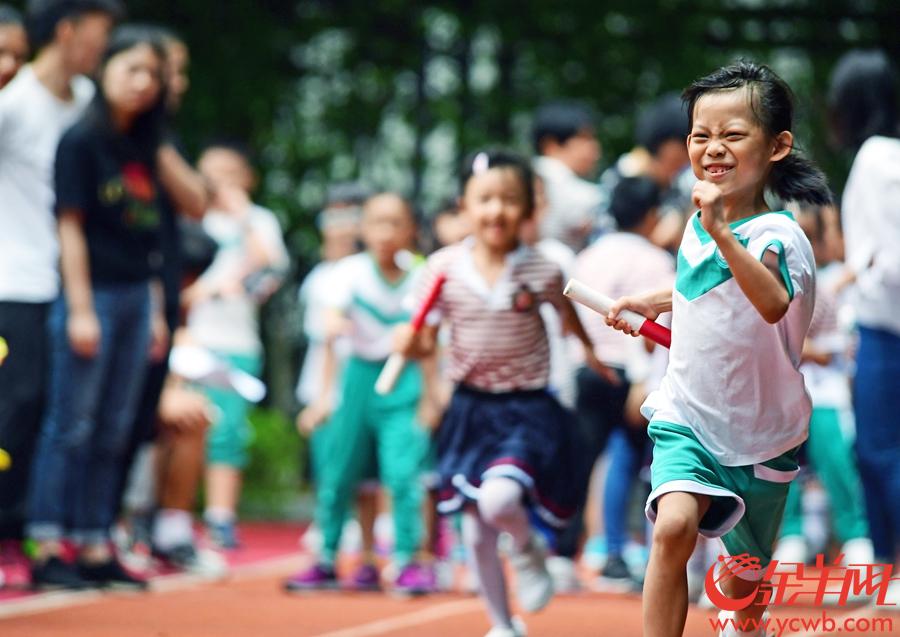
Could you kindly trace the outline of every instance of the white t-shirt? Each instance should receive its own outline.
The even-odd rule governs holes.
[[[73,100],[66,102],[58,99],[37,78],[29,64],[0,92],[0,301],[43,303],[55,300],[59,289],[58,260],[59,252],[54,208],[55,204],[54,169],[57,146],[62,135],[81,115],[94,94],[94,84],[85,77],[77,77],[72,79]]]
[[[393,351],[393,331],[398,324],[408,322],[411,317],[410,304],[421,270],[420,266],[414,266],[413,270],[394,283],[387,281],[369,252],[365,252],[344,258],[336,264],[330,276],[331,289],[325,301],[328,307],[341,311],[351,322],[350,338],[352,354],[364,360],[377,361],[386,359]]]
[[[299,290],[299,301],[303,311],[303,330],[307,343],[306,350],[296,391],[296,396],[301,404],[308,405],[315,401],[321,394],[325,347],[326,314],[328,307],[327,299],[334,288],[331,282],[337,262],[331,261],[323,261],[316,265],[306,276]],[[333,346],[338,368],[341,369],[349,353],[350,345],[347,338],[341,337],[336,339]]]
[[[675,287],[673,291],[672,340],[668,369],[659,389],[651,393],[641,409],[646,418],[689,426],[703,445],[725,466],[751,465],[769,460],[798,446],[807,438],[812,405],[799,369],[803,343],[811,321],[815,300],[815,260],[808,240],[789,212],[760,214],[731,224],[732,231],[753,256],[761,260],[767,249],[779,254],[782,274],[792,301],[786,314],[776,325],[767,324],[741,290],[714,241],[701,226],[698,212],[687,225],[679,251]]]
[[[540,231],[541,237],[557,239],[577,251],[583,247],[586,235],[583,231],[584,225],[595,223],[599,214],[603,197],[599,186],[580,177],[561,161],[550,157],[540,156],[533,160],[534,171],[543,179],[548,206]]]
[[[216,297],[197,303],[192,307],[188,317],[188,326],[193,336],[199,344],[211,349],[231,353],[257,354],[262,350],[258,322],[258,302],[247,290],[239,293]],[[217,288],[223,282],[236,282],[251,273],[245,272],[248,253],[246,231],[233,216],[219,211],[211,210],[203,218],[203,228],[219,245],[214,260],[201,277],[201,281]],[[255,235],[264,245],[272,261],[271,270],[282,271],[287,268],[288,258],[277,218],[272,212],[254,204],[249,213],[248,223]]]
[[[800,368],[802,373],[814,407],[847,410],[852,409],[852,400],[850,392],[850,362],[847,355],[850,347],[850,336],[841,325],[840,316],[840,299],[833,291],[833,281],[842,275],[843,265],[837,262],[819,269],[817,273],[817,290],[815,307],[807,338],[815,348],[831,354],[832,358],[828,365],[821,365],[811,362],[804,363]]]
[[[326,300],[332,288],[331,280],[337,261],[321,261],[305,276],[298,293],[298,299],[303,311],[303,333],[307,340],[319,342],[324,341],[326,328],[326,313],[328,306]]]
[[[842,215],[847,265],[857,274],[854,304],[861,326],[885,329],[900,336],[900,251],[897,244],[900,239],[900,140],[873,135],[860,147],[849,175],[842,198]]]

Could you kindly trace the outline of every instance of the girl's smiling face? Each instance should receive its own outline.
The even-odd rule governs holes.
[[[790,132],[783,131],[774,136],[768,135],[756,118],[750,104],[751,96],[746,88],[707,93],[698,99],[694,108],[692,128],[688,138],[688,150],[693,171],[697,178],[716,184],[721,190],[726,200],[745,200],[757,203],[762,194],[772,163],[785,157],[791,150],[793,139]]]
[[[502,166],[488,169],[471,177],[466,184],[461,203],[461,210],[468,218],[477,241],[493,252],[510,252],[518,245],[521,224],[532,213],[532,203],[528,199],[528,193],[518,173],[513,168]]]

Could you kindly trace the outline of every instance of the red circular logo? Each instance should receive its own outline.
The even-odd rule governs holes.
[[[759,582],[749,595],[739,598],[732,598],[724,594],[717,584],[726,581],[747,571],[758,571],[760,567],[760,558],[752,557],[747,553],[737,556],[719,556],[717,562],[710,567],[705,578],[705,590],[711,602],[721,610],[736,611],[744,609],[750,606],[756,597],[759,587]]]

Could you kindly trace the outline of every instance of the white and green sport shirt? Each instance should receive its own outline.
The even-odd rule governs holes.
[[[336,263],[330,275],[328,295],[324,302],[326,307],[340,310],[350,321],[351,354],[362,359],[372,361],[384,360],[391,354],[393,345],[393,333],[396,326],[410,320],[411,314],[409,301],[418,279],[417,274],[422,263],[413,264],[413,270],[394,283],[386,280],[371,255],[364,252],[343,258]]]
[[[768,249],[779,255],[781,273],[791,298],[788,313],[775,325],[767,323],[744,295],[712,237],[702,227],[698,211],[688,223],[679,249],[675,287],[673,291],[672,341],[668,369],[659,389],[650,394],[641,409],[648,419],[686,425],[723,466],[757,465],[792,449],[806,439],[812,406],[799,369],[802,346],[812,317],[815,300],[815,263],[810,243],[789,212],[762,213],[730,224],[733,233],[744,247],[760,261]]]

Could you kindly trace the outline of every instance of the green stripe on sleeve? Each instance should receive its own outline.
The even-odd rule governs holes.
[[[791,300],[794,298],[794,289],[789,270],[787,265],[784,244],[778,239],[768,242],[759,256],[760,262],[770,247],[774,246],[778,247],[779,270]]]

